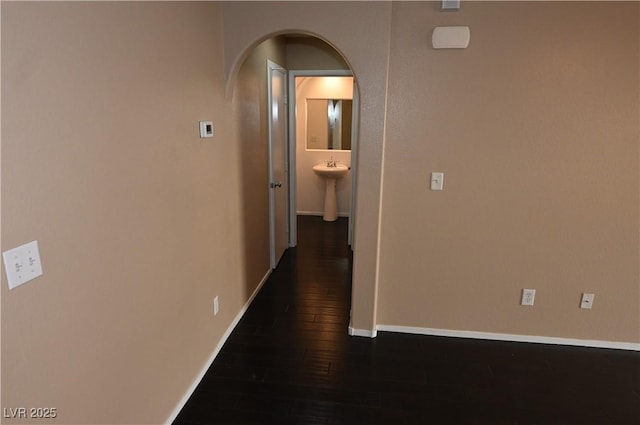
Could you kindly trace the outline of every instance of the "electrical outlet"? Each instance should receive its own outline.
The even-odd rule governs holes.
[[[215,296],[213,302],[213,310],[214,316],[218,314],[219,312],[219,297],[217,296]]]
[[[594,301],[595,294],[591,293],[583,293],[582,295],[580,307],[582,309],[591,309]]]
[[[523,289],[522,293],[521,304],[521,305],[526,306],[532,306],[534,305],[536,289]]]
[[[213,121],[200,121],[199,123],[200,133],[200,137],[203,138],[207,138],[215,136],[214,135]]]

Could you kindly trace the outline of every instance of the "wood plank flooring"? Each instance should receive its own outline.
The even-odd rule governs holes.
[[[347,336],[350,299],[351,256],[347,243],[347,219],[327,223],[316,217],[298,217],[299,246],[289,249],[262,289],[177,418],[173,425],[334,425],[439,424],[640,425],[640,352],[433,337],[380,332],[376,339]]]

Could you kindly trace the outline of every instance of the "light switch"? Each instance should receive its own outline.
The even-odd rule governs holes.
[[[28,243],[4,252],[3,253],[3,258],[9,289],[13,289],[18,286],[31,280],[43,274],[37,240]]]
[[[444,173],[440,172],[432,172],[431,175],[431,184],[430,188],[435,191],[439,191],[443,190],[443,185]]]
[[[582,296],[581,301],[580,308],[585,309],[592,309],[593,304],[594,300],[595,294],[591,293],[583,293]]]
[[[213,122],[209,121],[201,121],[199,122],[200,128],[200,137],[202,138],[206,138],[213,137],[214,133],[213,124]]]

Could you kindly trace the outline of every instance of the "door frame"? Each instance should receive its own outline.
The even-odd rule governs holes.
[[[289,170],[289,247],[297,246],[297,213],[296,194],[297,190],[296,175],[296,149],[297,145],[296,134],[296,100],[295,77],[354,77],[352,136],[351,163],[351,200],[349,208],[349,230],[348,241],[353,251],[355,238],[354,238],[357,178],[356,180],[358,141],[359,115],[359,96],[355,77],[352,71],[347,69],[340,70],[288,70],[288,96]]]
[[[284,172],[289,176],[285,176],[285,187],[281,189],[289,192],[285,196],[285,202],[290,202],[290,198],[291,188],[289,184],[290,176],[290,144],[288,131],[289,127],[288,119],[289,115],[288,100],[289,102],[288,87],[288,73],[287,69],[273,61],[267,59],[267,129],[268,151],[268,180],[269,202],[269,249],[270,265],[271,269],[275,269],[279,260],[276,257],[276,205],[275,192],[278,188],[274,187],[275,179],[273,161],[273,151],[272,126],[273,112],[272,105],[273,101],[272,92],[272,75],[273,71],[283,71],[284,75],[284,106],[287,111],[283,116],[285,123],[284,135],[285,137],[284,145],[285,149],[284,158]],[[291,224],[290,207],[286,206],[286,229],[290,235]],[[287,246],[290,246],[290,236],[287,240]]]

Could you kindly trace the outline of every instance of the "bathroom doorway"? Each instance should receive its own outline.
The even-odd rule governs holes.
[[[313,171],[312,166],[330,161],[349,167],[349,172],[336,182],[337,216],[348,217],[348,242],[353,250],[353,240],[356,175],[358,100],[353,73],[349,70],[289,70],[289,133],[290,171],[290,215],[291,219],[290,246],[297,245],[297,222],[295,218],[299,215],[323,215],[325,199],[325,181]]]

